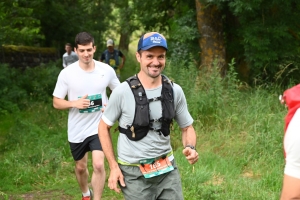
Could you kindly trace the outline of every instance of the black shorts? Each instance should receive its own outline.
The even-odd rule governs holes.
[[[94,135],[93,135],[87,138],[81,143],[73,143],[69,142],[71,150],[72,155],[75,161],[81,160],[84,156],[86,152],[95,150],[99,150],[102,151],[102,147],[99,139],[98,134]]]

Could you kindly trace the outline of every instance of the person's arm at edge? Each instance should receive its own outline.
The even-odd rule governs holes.
[[[99,60],[100,62],[104,62],[105,58],[105,56],[103,52],[100,56]]]
[[[106,158],[109,164],[110,171],[110,175],[108,181],[108,187],[113,190],[114,190],[119,193],[120,192],[120,188],[118,188],[118,182],[120,182],[121,186],[125,187],[125,185],[124,178],[114,155],[114,153],[110,131],[111,126],[107,125],[101,118],[98,128],[98,133],[102,148]]]
[[[68,66],[66,65],[64,57],[62,57],[63,65],[64,68]]]
[[[124,55],[120,58],[122,58],[122,62],[119,68],[122,69],[124,67],[126,59],[125,55],[123,54]]]
[[[300,199],[300,179],[284,174],[283,182],[283,186],[280,200]]]
[[[185,146],[190,145],[196,147],[196,139],[197,141],[196,133],[193,126],[191,125],[188,126],[184,128],[181,128],[182,134],[182,142],[184,147],[183,152],[183,153],[190,164],[195,164],[198,160],[198,154],[196,150]]]

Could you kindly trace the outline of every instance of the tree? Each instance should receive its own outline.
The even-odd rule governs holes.
[[[33,15],[41,21],[41,32],[45,35],[45,39],[41,41],[43,46],[51,46],[64,51],[64,47],[65,43],[69,42],[74,44],[74,40],[77,33],[84,31],[91,33],[94,37],[96,42],[99,44],[102,40],[102,35],[105,30],[108,29],[106,17],[108,17],[111,10],[110,4],[108,0],[94,0],[87,2],[83,0],[66,0],[62,1],[58,0],[42,0],[38,1],[34,1],[31,5],[34,7],[34,11]]]
[[[23,0],[16,1],[10,0],[5,0],[0,3],[0,44],[33,45],[37,43],[39,39],[43,39],[44,37],[40,30],[40,20],[32,16],[33,12],[32,7],[28,6],[27,1]]]
[[[135,12],[134,14],[133,2],[128,0],[124,0],[120,1],[115,1],[114,8],[117,9],[118,16],[116,17],[115,22],[117,22],[117,26],[116,29],[120,35],[119,44],[119,49],[123,50],[128,51],[129,48],[130,38],[133,32],[138,29],[134,16]]]
[[[198,56],[200,50],[197,42],[199,37],[199,34],[197,30],[197,25],[195,5],[195,0],[177,0],[163,1],[159,0],[147,1],[140,1],[134,0],[134,8],[136,20],[139,24],[139,29],[141,32],[148,31],[156,31],[160,32],[166,36],[168,40],[168,44],[169,48],[168,53],[174,62],[179,62],[186,67],[188,62],[193,62],[197,63],[199,59]],[[155,9],[155,12],[152,10]]]
[[[222,20],[222,14],[216,5],[211,5],[204,3],[200,0],[196,0],[197,19],[198,29],[201,36],[199,40],[199,44],[201,49],[201,66],[211,67],[215,60],[219,61],[218,62],[218,66],[222,69],[225,65],[225,49],[224,34]]]
[[[225,42],[225,52],[227,60],[231,60],[234,56],[237,61],[237,66],[242,66],[240,71],[247,72],[246,76],[249,81],[259,80],[263,82],[273,81],[279,81],[277,74],[287,75],[292,68],[299,68],[300,60],[298,55],[300,26],[298,20],[300,17],[300,6],[298,1],[294,0],[287,1],[283,0],[262,0],[252,1],[234,0],[230,1],[226,0],[197,0],[198,4],[203,8],[215,8],[219,14],[214,15],[215,21],[222,22],[223,38]],[[210,13],[206,12],[201,18],[197,18],[199,25],[203,18],[210,19]],[[215,40],[218,45],[222,46],[222,41]],[[203,30],[199,29],[201,35],[203,35]],[[282,70],[287,70],[286,73],[281,73]]]

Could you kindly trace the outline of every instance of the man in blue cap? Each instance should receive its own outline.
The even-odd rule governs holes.
[[[198,159],[198,154],[195,148],[196,144],[196,134],[192,125],[193,120],[188,110],[185,96],[182,88],[178,85],[170,81],[162,72],[165,68],[167,47],[167,42],[164,36],[156,32],[145,33],[140,39],[135,57],[140,64],[140,70],[138,74],[129,78],[115,89],[111,94],[109,103],[104,112],[100,122],[98,132],[104,153],[108,161],[110,169],[110,175],[108,181],[108,187],[116,192],[120,192],[119,184],[126,200],[155,199],[171,199],[182,200],[183,196],[180,175],[173,155],[173,151],[170,142],[170,125],[174,119],[178,124],[182,131],[183,154],[190,164],[195,164]],[[110,129],[118,119],[119,123],[119,131],[117,151],[118,151],[118,159],[115,158],[110,131]]]

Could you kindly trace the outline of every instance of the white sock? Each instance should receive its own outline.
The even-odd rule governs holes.
[[[90,196],[90,191],[89,189],[86,193],[82,193],[83,197],[84,197]]]

